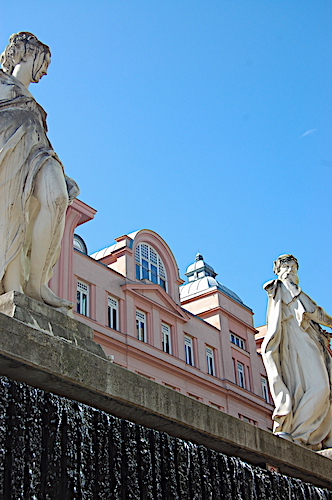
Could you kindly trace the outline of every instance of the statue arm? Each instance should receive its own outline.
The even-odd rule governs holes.
[[[264,289],[267,293],[269,298],[274,298],[276,294],[278,287],[278,281],[277,279],[275,280],[271,280],[264,284],[263,287]]]
[[[309,313],[305,313],[307,317],[308,318],[314,321],[319,324],[321,324],[328,327],[332,327],[332,317],[327,314],[324,310],[324,309],[318,306],[317,306],[314,311],[315,312]]]

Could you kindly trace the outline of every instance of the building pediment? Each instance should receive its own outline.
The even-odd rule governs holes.
[[[124,292],[128,292],[140,296],[140,298],[144,297],[151,305],[157,306],[176,316],[180,319],[185,322],[189,321],[190,315],[174,302],[172,298],[158,285],[151,283],[141,282],[139,283],[126,283],[121,287]]]

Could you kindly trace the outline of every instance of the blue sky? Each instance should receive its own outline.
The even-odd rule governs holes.
[[[52,49],[52,61],[48,75],[37,85],[31,85],[30,90],[48,114],[49,137],[67,171],[81,186],[80,198],[98,211],[94,220],[79,228],[78,233],[85,239],[90,253],[112,244],[115,237],[142,228],[149,228],[160,234],[170,246],[178,263],[181,277],[199,250],[218,274],[217,279],[233,290],[254,310],[256,327],[265,322],[266,299],[262,284],[273,277],[272,262],[280,253],[292,253],[299,259],[301,284],[306,292],[332,315],[331,277],[332,77],[332,4],[328,1],[179,0],[37,1],[15,1],[15,9],[6,1],[1,7],[0,33],[1,51],[14,31],[31,31]]]

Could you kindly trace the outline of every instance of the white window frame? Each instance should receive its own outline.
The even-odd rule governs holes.
[[[207,367],[207,371],[209,375],[215,376],[215,370],[214,353],[214,349],[208,346],[206,346],[206,351]]]
[[[141,341],[146,343],[147,341],[147,328],[146,313],[142,311],[137,309],[136,312],[136,329],[137,339]]]
[[[169,354],[172,354],[171,332],[171,327],[165,323],[161,323],[162,337],[162,345],[163,351]]]
[[[245,340],[235,334],[231,332],[230,335],[230,341],[235,345],[236,345],[242,349],[245,350]]]
[[[77,280],[77,285],[76,308],[76,312],[77,312],[82,315],[89,317],[90,299],[90,288],[88,284],[80,280]]]
[[[118,331],[119,329],[119,304],[118,300],[113,297],[109,295],[108,296],[108,306],[107,313],[108,327]]]
[[[194,356],[193,343],[193,339],[189,336],[185,335],[184,338],[185,358],[186,364],[191,365],[189,366],[194,366]]]
[[[158,284],[167,292],[168,288],[167,281],[167,276],[165,267],[163,262],[161,258],[154,248],[150,245],[144,242],[142,242],[136,246],[135,252],[136,274],[136,279],[142,280],[143,279],[147,279],[152,282]]]
[[[268,386],[268,382],[266,377],[265,376],[261,376],[262,391],[263,397],[265,400],[265,401],[269,403],[270,402]]]
[[[240,387],[245,389],[246,388],[245,371],[244,366],[241,362],[237,361],[237,370],[238,380],[238,384]]]

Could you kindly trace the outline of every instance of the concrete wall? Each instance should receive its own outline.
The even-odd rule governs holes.
[[[207,447],[230,455],[234,455],[253,464],[263,467],[268,463],[279,468],[281,472],[314,484],[332,489],[332,461],[311,451],[279,438],[254,426],[241,421],[225,413],[186,396],[112,363],[99,351],[92,352],[89,337],[86,330],[76,327],[74,323],[66,321],[67,328],[74,328],[76,332],[63,335],[61,328],[62,315],[45,306],[43,313],[46,318],[51,311],[53,328],[40,330],[38,324],[41,311],[40,304],[25,297],[24,307],[29,313],[25,325],[22,310],[17,305],[15,313],[20,320],[0,313],[0,374],[90,405],[112,414],[155,429],[165,431],[173,436],[191,440]]]

